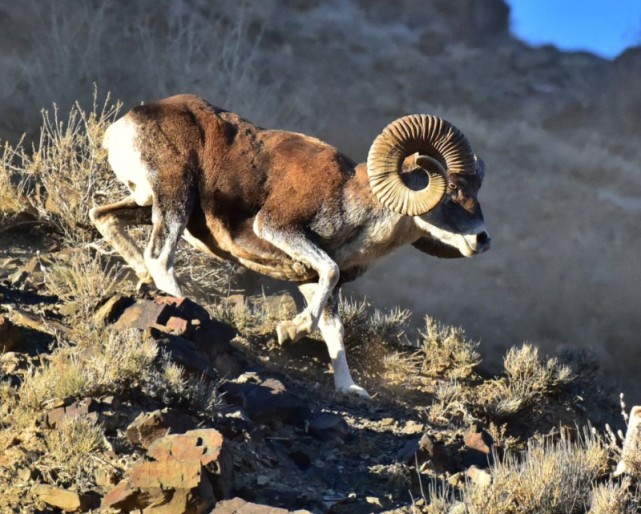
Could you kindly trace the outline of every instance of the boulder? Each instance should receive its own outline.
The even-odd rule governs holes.
[[[342,444],[349,433],[349,427],[346,421],[341,416],[330,413],[321,413],[310,421],[308,428],[309,433],[318,439],[336,444]]]
[[[21,346],[24,342],[24,337],[21,329],[5,317],[0,315],[0,352],[7,352],[12,350],[17,347]]]
[[[434,440],[426,433],[419,439],[410,441],[406,443],[399,453],[399,460],[404,463],[411,466],[417,465],[420,467],[424,465],[428,465],[437,472],[454,472],[456,467],[453,460],[444,444]]]
[[[473,465],[481,468],[485,468],[492,464],[492,458],[493,438],[488,432],[481,428],[473,427],[464,434],[464,447],[463,463],[466,468]]]
[[[61,424],[70,419],[80,417],[85,417],[97,423],[100,422],[105,428],[107,432],[115,430],[118,420],[118,400],[113,397],[106,397],[102,399],[86,398],[67,404],[63,401],[62,405],[52,404],[53,408],[44,412],[44,420],[47,426],[51,428],[59,428]]]
[[[196,427],[196,423],[194,419],[178,410],[166,408],[161,410],[157,410],[150,412],[144,412],[137,416],[131,424],[126,428],[126,436],[131,443],[148,449],[154,441],[169,434],[182,434]]]
[[[228,495],[231,482],[232,462],[226,451],[222,435],[214,429],[200,429],[189,431],[183,434],[169,435],[155,440],[148,448],[147,456],[154,460],[142,462],[134,465],[128,478],[124,479],[102,499],[101,509],[119,509],[123,511],[143,510],[149,513],[171,512],[192,513],[206,512],[214,506],[216,501]]]
[[[65,512],[84,512],[89,510],[98,506],[98,501],[97,496],[91,495],[83,494],[44,484],[38,484],[32,487],[32,493],[38,497],[42,501],[48,505],[58,508]]]
[[[287,391],[283,383],[275,378],[269,378],[258,383],[244,382],[239,383],[229,382],[225,383],[219,390],[225,394],[225,399],[229,403],[241,406],[254,423],[269,425],[286,423],[295,425],[304,423],[310,416],[309,409]],[[242,375],[239,380],[243,379]]]
[[[117,320],[125,309],[134,303],[134,299],[130,297],[121,295],[114,295],[106,300],[103,304],[98,307],[94,315],[94,321],[96,325],[103,326],[112,323]]]
[[[211,513],[212,514],[311,514],[310,511],[304,510],[288,511],[290,510],[248,502],[240,498],[237,497],[232,499],[219,502]]]

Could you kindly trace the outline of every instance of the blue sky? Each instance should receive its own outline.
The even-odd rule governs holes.
[[[513,33],[525,42],[535,45],[551,43],[563,50],[587,50],[606,58],[616,57],[624,48],[641,44],[641,0],[506,0],[511,8],[511,25]]]

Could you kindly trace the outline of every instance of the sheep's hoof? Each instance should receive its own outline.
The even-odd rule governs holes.
[[[371,400],[371,397],[365,389],[355,384],[350,384],[352,385],[337,388],[337,393],[343,394],[348,396],[357,398],[365,400]]]
[[[138,278],[138,281],[135,289],[139,292],[139,291],[146,286],[153,286],[154,282],[150,274],[146,270],[141,272],[135,271]]]
[[[310,314],[301,314],[293,319],[281,322],[277,326],[277,335],[279,344],[281,345],[287,342],[295,342],[312,333],[314,329],[312,318]]]

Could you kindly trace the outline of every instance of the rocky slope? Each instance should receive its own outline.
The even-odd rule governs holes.
[[[494,487],[505,492],[507,478],[518,495],[542,495],[537,508],[545,508],[548,495],[563,497],[561,505],[590,502],[595,509],[604,503],[588,497],[593,488],[609,487],[626,509],[637,509],[630,483],[614,484],[610,478],[619,450],[600,435],[581,435],[577,428],[590,420],[602,435],[606,422],[620,427],[611,397],[602,392],[592,364],[576,355],[561,362],[542,358],[531,346],[513,350],[497,376],[480,367],[477,346],[456,330],[429,321],[418,352],[400,338],[407,318],[398,314],[373,314],[357,304],[342,305],[349,351],[357,377],[375,397],[367,403],[334,395],[324,344],[312,338],[280,348],[274,339],[274,323],[296,308],[288,295],[252,298],[239,295],[218,299],[206,308],[190,300],[148,293],[133,295],[133,284],[124,278],[114,284],[120,294],[102,288],[91,306],[52,294],[59,276],[74,276],[73,288],[95,282],[93,263],[108,264],[97,255],[87,261],[87,249],[48,249],[37,229],[28,236],[4,234],[0,271],[0,428],[0,510],[10,512],[128,512],[144,508],[144,512],[287,513],[459,512],[466,501],[472,509],[475,495]],[[565,473],[580,485],[572,494],[555,492],[554,486],[516,469],[519,454],[530,469],[552,470],[552,483],[563,487]],[[19,241],[42,250],[37,260],[20,254]],[[577,470],[567,459],[569,454],[588,461]]]
[[[0,106],[0,135],[14,141],[23,130],[33,134],[39,124],[38,109],[56,102],[64,109],[76,100],[89,104],[92,82],[131,105],[147,99],[183,91],[197,92],[260,123],[308,132],[337,145],[356,159],[363,160],[374,136],[394,117],[417,111],[442,114],[462,128],[487,164],[488,174],[481,196],[495,249],[478,259],[464,262],[436,262],[412,251],[399,252],[349,289],[383,306],[404,305],[466,328],[473,337],[482,339],[485,358],[498,363],[506,347],[526,339],[550,351],[564,347],[593,349],[612,376],[612,385],[636,396],[639,386],[633,378],[640,353],[637,338],[641,325],[635,309],[640,301],[637,220],[641,206],[641,157],[636,140],[641,93],[633,85],[639,81],[640,49],[630,49],[610,63],[587,53],[562,53],[552,47],[529,48],[509,34],[509,11],[503,0],[451,2],[333,0],[329,3],[271,0],[255,3],[218,2],[215,10],[201,0],[126,3],[86,1],[81,9],[33,1],[0,4]]]

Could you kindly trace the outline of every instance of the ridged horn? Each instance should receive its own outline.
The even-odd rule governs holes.
[[[424,214],[438,205],[445,193],[447,185],[447,175],[459,173],[474,173],[474,155],[466,138],[462,132],[447,121],[432,115],[410,115],[398,119],[388,125],[374,141],[368,154],[367,167],[370,186],[381,203],[391,210],[400,214],[414,216]],[[424,189],[416,191],[405,185],[401,176],[402,164],[405,158],[417,151],[420,155],[415,162],[425,170],[429,178],[429,183]]]

